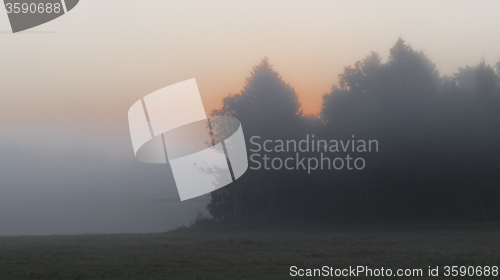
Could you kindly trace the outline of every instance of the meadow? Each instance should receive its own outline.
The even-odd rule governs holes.
[[[500,266],[500,224],[420,224],[398,225],[377,224],[373,225],[350,225],[332,226],[310,225],[240,226],[193,228],[183,228],[172,232],[152,234],[120,234],[0,237],[0,279],[201,279],[286,279],[302,277],[290,277],[290,267],[307,268],[363,266],[374,268],[407,269],[423,268],[424,277],[377,277],[377,279],[428,279],[427,272],[429,266],[440,266],[440,276],[432,279],[469,279],[474,277],[443,277],[442,268],[447,265],[468,266]],[[360,277],[329,277],[339,279],[367,279]],[[494,279],[498,277],[477,277],[474,279]]]

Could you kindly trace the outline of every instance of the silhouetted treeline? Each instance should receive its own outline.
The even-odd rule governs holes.
[[[301,111],[296,92],[270,65],[267,58],[254,68],[241,93],[224,98],[222,108],[213,114],[234,116],[242,122],[248,149],[256,147],[249,140],[257,134],[262,140],[291,139],[302,140],[308,134],[320,139],[364,139],[377,139],[380,151],[360,155],[367,161],[364,170],[317,170],[310,174],[303,170],[248,170],[246,174],[229,186],[212,193],[212,201],[207,205],[210,212],[217,221],[325,221],[329,222],[390,221],[430,221],[434,220],[465,221],[500,220],[500,61],[494,69],[482,59],[475,67],[459,68],[457,73],[451,76],[440,76],[434,64],[421,52],[415,51],[400,38],[391,49],[388,61],[383,63],[377,53],[372,53],[352,66],[346,67],[331,91],[323,96],[323,106],[319,116],[306,116]],[[295,153],[262,152],[272,157],[293,157]],[[318,153],[309,152],[300,155],[318,157]],[[328,157],[345,156],[342,152],[336,155],[325,153]]]

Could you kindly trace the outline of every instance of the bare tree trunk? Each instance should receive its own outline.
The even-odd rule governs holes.
[[[234,212],[233,216],[234,220],[234,223],[238,223],[239,222],[240,202],[239,188],[237,184],[235,184],[234,187]]]
[[[368,218],[371,222],[372,218],[371,215],[371,211],[370,194],[370,188],[369,184],[367,184],[366,189],[367,206],[368,216]]]
[[[277,190],[277,187],[275,187],[275,188],[272,195],[271,200],[269,205],[268,214],[269,215],[271,214],[274,202],[275,195]]]

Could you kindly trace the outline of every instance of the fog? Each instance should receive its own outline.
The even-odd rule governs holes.
[[[385,119],[374,118],[377,114],[364,109],[380,101],[360,100],[346,89],[335,90],[344,68],[369,55],[371,51],[378,52],[382,64],[391,57],[390,49],[400,35],[417,50],[422,50],[439,71],[436,88],[439,93],[455,92],[456,85],[464,92],[467,75],[454,75],[459,71],[472,73],[482,57],[495,66],[499,59],[500,38],[497,34],[499,1],[483,1],[479,5],[474,1],[380,1],[214,1],[172,1],[153,0],[147,2],[117,0],[99,1],[83,1],[67,15],[25,33],[11,34],[7,14],[0,4],[0,180],[0,235],[154,232],[166,231],[193,220],[198,210],[206,212],[208,197],[181,203],[168,165],[143,164],[134,158],[127,122],[127,111],[134,102],[153,91],[187,79],[196,78],[207,114],[223,105],[222,100],[228,93],[237,94],[243,89],[252,66],[265,56],[269,56],[290,89],[275,77],[268,86],[278,86],[283,94],[270,103],[267,86],[248,96],[262,96],[257,105],[241,101],[243,111],[254,112],[240,118],[247,136],[272,134],[300,139],[319,127],[317,119],[295,119],[298,112],[321,114],[324,120],[335,120],[337,112],[351,114],[350,122],[330,122],[330,127],[322,127],[328,139],[338,139],[342,134],[364,136],[353,132],[355,124],[364,133],[369,128],[380,127],[389,130],[406,126],[402,121],[390,128],[400,115],[391,111],[410,105],[389,106],[395,99],[388,98]],[[448,111],[434,110],[438,120],[446,116],[468,119],[481,110],[479,104],[470,110],[468,98],[457,100],[441,101],[439,104],[459,104]],[[358,204],[367,205],[363,213],[371,213],[373,200],[360,182],[359,193],[352,191],[350,200],[324,203],[346,211],[346,206],[356,208]],[[261,193],[261,202],[248,201],[249,213],[271,213],[274,190]],[[315,197],[309,197],[314,203],[298,205],[295,200],[282,200],[281,213],[292,209],[297,216],[316,203]],[[483,197],[494,197],[486,192],[474,199],[473,206],[480,210]],[[377,81],[388,73],[377,70],[366,76]],[[380,195],[380,205],[385,206],[393,197]],[[360,121],[364,119],[382,122],[385,126],[376,126]],[[300,185],[295,177],[285,176],[289,185]],[[379,91],[376,83],[358,91]],[[414,86],[396,91],[405,93],[416,91]],[[347,193],[342,190],[331,195],[336,199]],[[436,104],[435,100],[426,99],[420,104]],[[230,203],[221,213],[234,211]],[[389,77],[400,77],[395,67]],[[407,72],[410,81],[416,76],[414,71]],[[388,145],[393,139],[389,137],[380,145]],[[359,194],[366,196],[366,201],[358,201]],[[474,134],[470,130],[464,130],[471,139]],[[304,177],[304,186],[313,184]],[[298,192],[299,201],[308,201]],[[277,125],[268,124],[272,116]],[[475,121],[468,127],[478,129]],[[353,108],[365,114],[355,115]],[[471,111],[465,115],[463,108]],[[402,212],[391,209],[389,213]]]
[[[206,198],[199,198],[195,201],[179,203],[179,198],[169,166],[162,164],[145,164],[136,160],[133,154],[127,129],[126,122],[117,128],[60,123],[1,126],[0,131],[0,187],[2,191],[0,198],[0,235],[78,234],[85,233],[130,233],[163,232],[181,225],[188,225],[194,218],[199,210],[205,213]]]

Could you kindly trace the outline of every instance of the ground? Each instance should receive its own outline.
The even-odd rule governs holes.
[[[445,265],[470,266],[500,266],[500,224],[439,225],[435,224],[414,225],[354,225],[328,226],[310,225],[223,227],[185,230],[154,234],[120,234],[98,235],[0,237],[0,279],[285,279],[302,277],[290,277],[290,267],[307,268],[320,268],[327,265],[336,268],[347,268],[351,266],[368,266],[373,269],[383,268],[423,269],[424,277],[389,277],[393,279],[428,279],[428,266],[439,267],[441,277],[431,277],[435,279],[454,279],[443,275]],[[337,279],[367,279],[360,277],[329,277]],[[500,277],[478,277],[477,279],[496,279]],[[469,279],[472,277],[459,277],[458,279]]]

